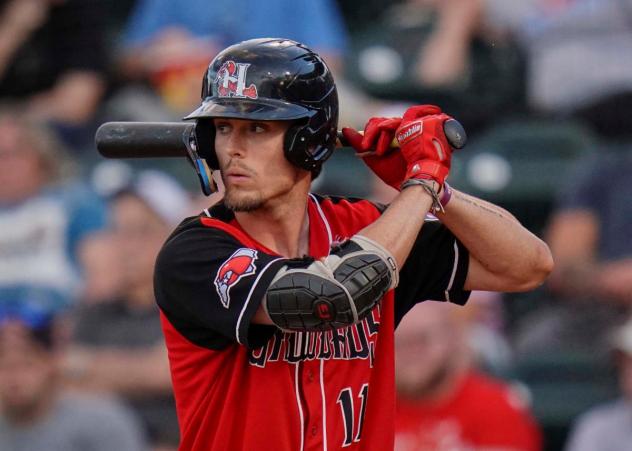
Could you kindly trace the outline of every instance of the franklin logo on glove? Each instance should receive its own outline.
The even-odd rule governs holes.
[[[417,122],[411,123],[408,127],[397,134],[397,140],[400,146],[404,144],[410,140],[414,138],[423,132],[423,125],[421,121]]]

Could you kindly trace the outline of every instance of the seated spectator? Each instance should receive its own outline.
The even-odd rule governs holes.
[[[367,109],[384,108],[381,103],[368,98],[344,80],[344,58],[347,45],[345,26],[335,0],[271,0],[267,1],[249,0],[226,1],[184,0],[140,0],[133,9],[122,44],[121,66],[123,74],[130,80],[148,80],[160,95],[162,103],[157,103],[143,88],[124,89],[110,104],[110,114],[116,118],[128,117],[138,120],[155,120],[180,119],[184,113],[188,113],[199,103],[200,79],[209,62],[219,50],[241,41],[254,38],[278,37],[296,40],[317,51],[334,71],[341,100],[341,124],[363,124]]]
[[[51,316],[40,310],[29,310],[23,304],[14,309],[6,309],[3,303],[0,307],[0,449],[9,451],[138,451],[146,449],[140,427],[132,414],[114,400],[67,393],[62,388],[59,361],[61,343],[56,324]]]
[[[324,53],[329,64],[333,66],[341,66],[341,53],[345,44],[341,18],[332,0],[306,0],[290,2],[281,0],[263,2],[242,0],[235,2],[192,0],[179,1],[167,0],[141,0],[132,13],[124,41],[124,69],[131,76],[149,76],[158,88],[169,107],[178,112],[188,111],[199,102],[199,87],[201,77],[209,61],[221,49],[243,40],[260,37],[284,37],[296,40]],[[240,10],[244,14],[235,14]]]
[[[114,393],[123,397],[140,417],[153,446],[162,449],[176,449],[178,442],[178,428],[166,350],[161,329],[159,312],[154,299],[153,286],[153,272],[156,255],[175,224],[188,215],[189,198],[187,193],[169,177],[156,171],[144,171],[139,174],[133,183],[114,194],[110,202],[113,227],[112,245],[117,246],[120,258],[118,265],[123,278],[119,297],[95,304],[84,304],[76,316],[73,343],[66,361],[70,382],[78,388]]]
[[[414,76],[424,87],[447,86],[458,84],[462,79],[467,77],[470,63],[470,46],[473,39],[480,34],[484,1],[480,0],[409,0],[408,5],[430,9],[436,12],[435,26],[432,33],[419,49],[419,56],[415,70]]]
[[[471,352],[471,356],[476,366],[492,374],[505,374],[511,369],[513,358],[511,346],[505,329],[506,315],[503,304],[502,294],[497,292],[479,291],[473,291],[467,304],[456,313],[465,324],[465,337]]]
[[[524,112],[524,63],[522,53],[510,35],[499,33],[487,23],[485,12],[485,0],[407,0],[383,9],[383,13],[367,22],[363,30],[354,34],[354,53],[350,57],[350,74],[370,94],[383,98],[441,105],[443,110],[460,119],[471,136],[498,120],[499,116]]]
[[[502,450],[525,451],[540,450],[542,446],[541,434],[518,391],[506,383],[483,374],[473,366],[470,352],[464,337],[465,331],[449,305],[432,302],[416,306],[402,321],[395,334],[396,357],[395,362],[397,394],[395,451],[411,451]]]
[[[630,138],[632,127],[632,59],[624,56],[632,53],[632,22],[628,19],[632,13],[632,0],[573,0],[569,1],[549,0],[486,0],[488,4],[488,16],[498,29],[503,29],[515,35],[527,53],[528,65],[527,92],[529,102],[534,110],[542,114],[569,116],[586,120],[607,139],[616,135]]]
[[[124,272],[120,266],[121,256],[121,251],[111,230],[107,230],[93,235],[82,248],[78,258],[82,269],[83,285],[80,296],[81,303],[86,304],[105,302],[118,297],[123,282]]]
[[[536,353],[544,349],[551,351],[572,351],[598,355],[608,348],[607,335],[611,328],[621,323],[632,305],[632,241],[629,234],[632,229],[632,152],[628,149],[602,149],[583,160],[560,191],[556,209],[550,221],[547,240],[557,264],[549,279],[549,286],[555,297],[551,303],[522,318],[517,329],[517,349],[522,354]]]
[[[40,291],[47,293],[41,300],[51,309],[63,309],[74,303],[81,286],[81,277],[77,262],[78,254],[92,234],[105,226],[106,218],[105,207],[98,197],[79,181],[69,175],[71,163],[57,137],[48,127],[28,119],[18,111],[7,109],[0,111],[0,304],[28,299],[32,302]],[[50,294],[51,290],[58,293],[54,300]]]
[[[613,334],[612,344],[616,352],[617,358],[620,388],[622,393],[621,398],[607,404],[599,405],[591,409],[578,419],[571,433],[566,446],[566,451],[619,451],[628,449],[632,443],[632,427],[630,426],[632,417],[632,317],[626,323]]]
[[[61,126],[62,131],[69,132],[90,122],[105,91],[104,71],[107,66],[103,37],[103,12],[99,3],[88,0],[0,0],[0,99],[5,102],[12,101],[23,107],[28,117]]]

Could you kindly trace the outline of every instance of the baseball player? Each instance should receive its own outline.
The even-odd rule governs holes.
[[[310,450],[391,450],[394,442],[394,373],[393,338],[395,326],[412,306],[426,299],[464,304],[471,290],[525,291],[541,284],[553,265],[547,246],[524,228],[505,210],[447,187],[451,150],[443,131],[443,123],[450,118],[434,106],[411,107],[401,118],[371,118],[362,134],[347,128],[344,135],[378,176],[401,191],[387,207],[362,200],[323,197],[310,193],[310,184],[335,147],[338,107],[335,83],[325,61],[304,45],[283,39],[257,39],[230,46],[213,59],[203,80],[202,105],[187,118],[197,120],[201,149],[207,146],[209,167],[219,169],[225,186],[224,201],[196,217],[185,219],[166,242],[157,259],[154,285],[168,350],[181,432],[181,450],[305,451]],[[400,150],[387,149],[394,136],[399,140]]]

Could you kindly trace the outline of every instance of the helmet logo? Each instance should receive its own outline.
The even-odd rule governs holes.
[[[220,97],[231,97],[257,99],[258,95],[256,86],[253,83],[246,87],[246,76],[248,68],[251,64],[243,63],[237,63],[231,60],[224,63],[220,68],[215,79],[218,91]]]

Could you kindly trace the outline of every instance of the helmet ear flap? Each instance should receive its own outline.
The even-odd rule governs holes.
[[[215,127],[212,119],[198,119],[196,122],[195,132],[198,145],[198,152],[201,157],[205,159],[209,167],[215,170],[219,169],[219,165],[215,149]]]
[[[333,151],[335,140],[335,132],[326,127],[321,127],[319,130],[312,127],[313,123],[321,123],[318,114],[304,121],[300,121],[293,124],[288,130],[285,135],[284,146],[284,152],[287,159],[296,166],[314,173],[315,171],[319,172],[321,166],[330,156]],[[334,141],[330,140],[333,135]]]
[[[307,124],[303,122],[299,122],[290,126],[285,135],[284,142],[284,153],[286,158],[293,164],[303,169],[310,171],[314,169],[317,164],[310,157],[308,149],[311,134],[309,132]]]

